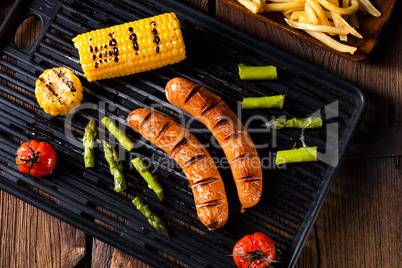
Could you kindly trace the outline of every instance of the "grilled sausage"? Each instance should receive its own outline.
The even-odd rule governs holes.
[[[213,134],[223,149],[230,165],[237,189],[240,202],[242,206],[242,211],[257,204],[260,199],[262,191],[262,170],[260,160],[254,145],[248,133],[241,122],[234,113],[222,99],[201,85],[189,80],[182,78],[174,78],[168,82],[165,89],[166,96],[169,102],[193,116],[204,124]]]
[[[127,122],[133,130],[140,133],[141,135],[167,153],[180,165],[189,181],[191,186],[196,206],[197,214],[202,223],[211,231],[222,227],[226,222],[228,218],[228,204],[225,190],[223,182],[219,172],[213,160],[208,152],[195,136],[179,124],[167,117],[151,110],[147,109],[138,109],[131,112],[127,118]]]

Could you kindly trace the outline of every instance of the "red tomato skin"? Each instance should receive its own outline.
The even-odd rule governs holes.
[[[34,164],[31,170],[30,175],[34,177],[41,177],[50,174],[54,169],[56,165],[57,160],[57,156],[55,151],[53,147],[49,144],[45,142],[39,142],[34,140],[23,143],[18,149],[17,152],[16,164],[25,162],[22,160],[17,159],[19,158],[24,159],[28,159],[33,156],[31,149],[35,152],[40,152],[38,161]],[[28,173],[31,163],[21,165],[17,165],[20,171],[26,174]],[[31,143],[31,148],[29,147]]]
[[[247,235],[245,236],[237,242],[233,249],[233,254],[243,253],[250,252],[256,250],[266,253],[265,256],[267,258],[273,260],[275,259],[275,246],[273,242],[270,237],[260,232],[255,232],[257,233]],[[247,268],[251,260],[252,259],[246,259],[244,260],[240,259],[248,255],[236,255],[232,257],[239,268]],[[265,264],[262,260],[254,260],[250,268],[263,268],[268,267],[268,264],[272,263],[267,260]]]

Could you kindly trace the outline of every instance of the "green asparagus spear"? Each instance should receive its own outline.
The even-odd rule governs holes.
[[[305,162],[317,161],[317,146],[313,146],[315,147],[303,147],[301,148],[288,150],[278,151],[276,155],[275,164],[277,165],[286,163]]]
[[[265,126],[271,128],[275,129],[288,128],[321,128],[322,126],[322,119],[319,117],[310,117],[306,118],[294,118],[290,119],[280,118],[272,120],[266,123]]]
[[[140,158],[136,158],[131,161],[134,166],[136,169],[145,180],[147,183],[149,188],[153,190],[161,201],[162,201],[164,193],[164,191],[161,185],[158,180],[147,168],[141,160]]]
[[[168,230],[165,224],[155,213],[151,211],[148,205],[144,203],[142,199],[139,197],[135,197],[132,201],[132,202],[141,213],[147,218],[150,225],[157,231],[163,235],[170,239],[169,235]]]
[[[84,151],[84,157],[85,167],[87,168],[96,166],[95,165],[95,157],[93,147],[94,149],[94,144],[96,140],[97,131],[96,128],[96,122],[94,118],[92,118],[86,126],[85,129],[85,133],[83,139],[83,144],[85,148]]]
[[[242,80],[274,80],[278,79],[277,70],[276,66],[247,66],[241,63],[237,65],[239,70],[239,75]]]
[[[127,189],[126,181],[125,180],[123,170],[123,166],[121,162],[118,158],[117,152],[110,146],[108,142],[102,140],[104,149],[105,157],[110,167],[110,171],[114,178],[115,191],[118,192],[122,191]]]
[[[267,108],[278,108],[282,109],[284,104],[285,99],[285,95],[274,95],[276,96],[260,97],[252,97],[244,98],[242,102],[242,109],[248,109]]]
[[[116,138],[120,143],[126,150],[131,151],[134,145],[133,141],[131,141],[131,139],[125,135],[125,133],[121,131],[113,121],[108,117],[104,117],[101,121],[106,127]]]

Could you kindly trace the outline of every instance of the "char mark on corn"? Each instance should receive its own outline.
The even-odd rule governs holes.
[[[73,39],[74,45],[78,49],[82,68],[84,72],[84,76],[90,81],[113,78],[156,69],[161,67],[179,62],[185,58],[185,47],[178,19],[174,13],[167,13],[156,16],[140,20],[93,31],[79,35]]]

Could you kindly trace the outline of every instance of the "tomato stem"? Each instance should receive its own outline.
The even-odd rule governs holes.
[[[281,262],[277,260],[273,260],[265,257],[265,254],[276,249],[272,249],[265,252],[265,253],[259,250],[256,250],[248,252],[244,252],[228,255],[231,256],[243,256],[241,259],[243,260],[252,259],[249,264],[248,267],[249,268],[255,260],[261,260],[269,267],[268,261],[273,263],[277,263]]]
[[[38,162],[40,153],[40,151],[36,152],[32,149],[31,142],[32,141],[29,141],[30,153],[31,154],[30,156],[29,154],[27,159],[17,157],[18,160],[23,161],[22,163],[17,163],[17,165],[21,165],[30,164],[30,166],[27,175],[30,175],[30,173],[34,165]]]

